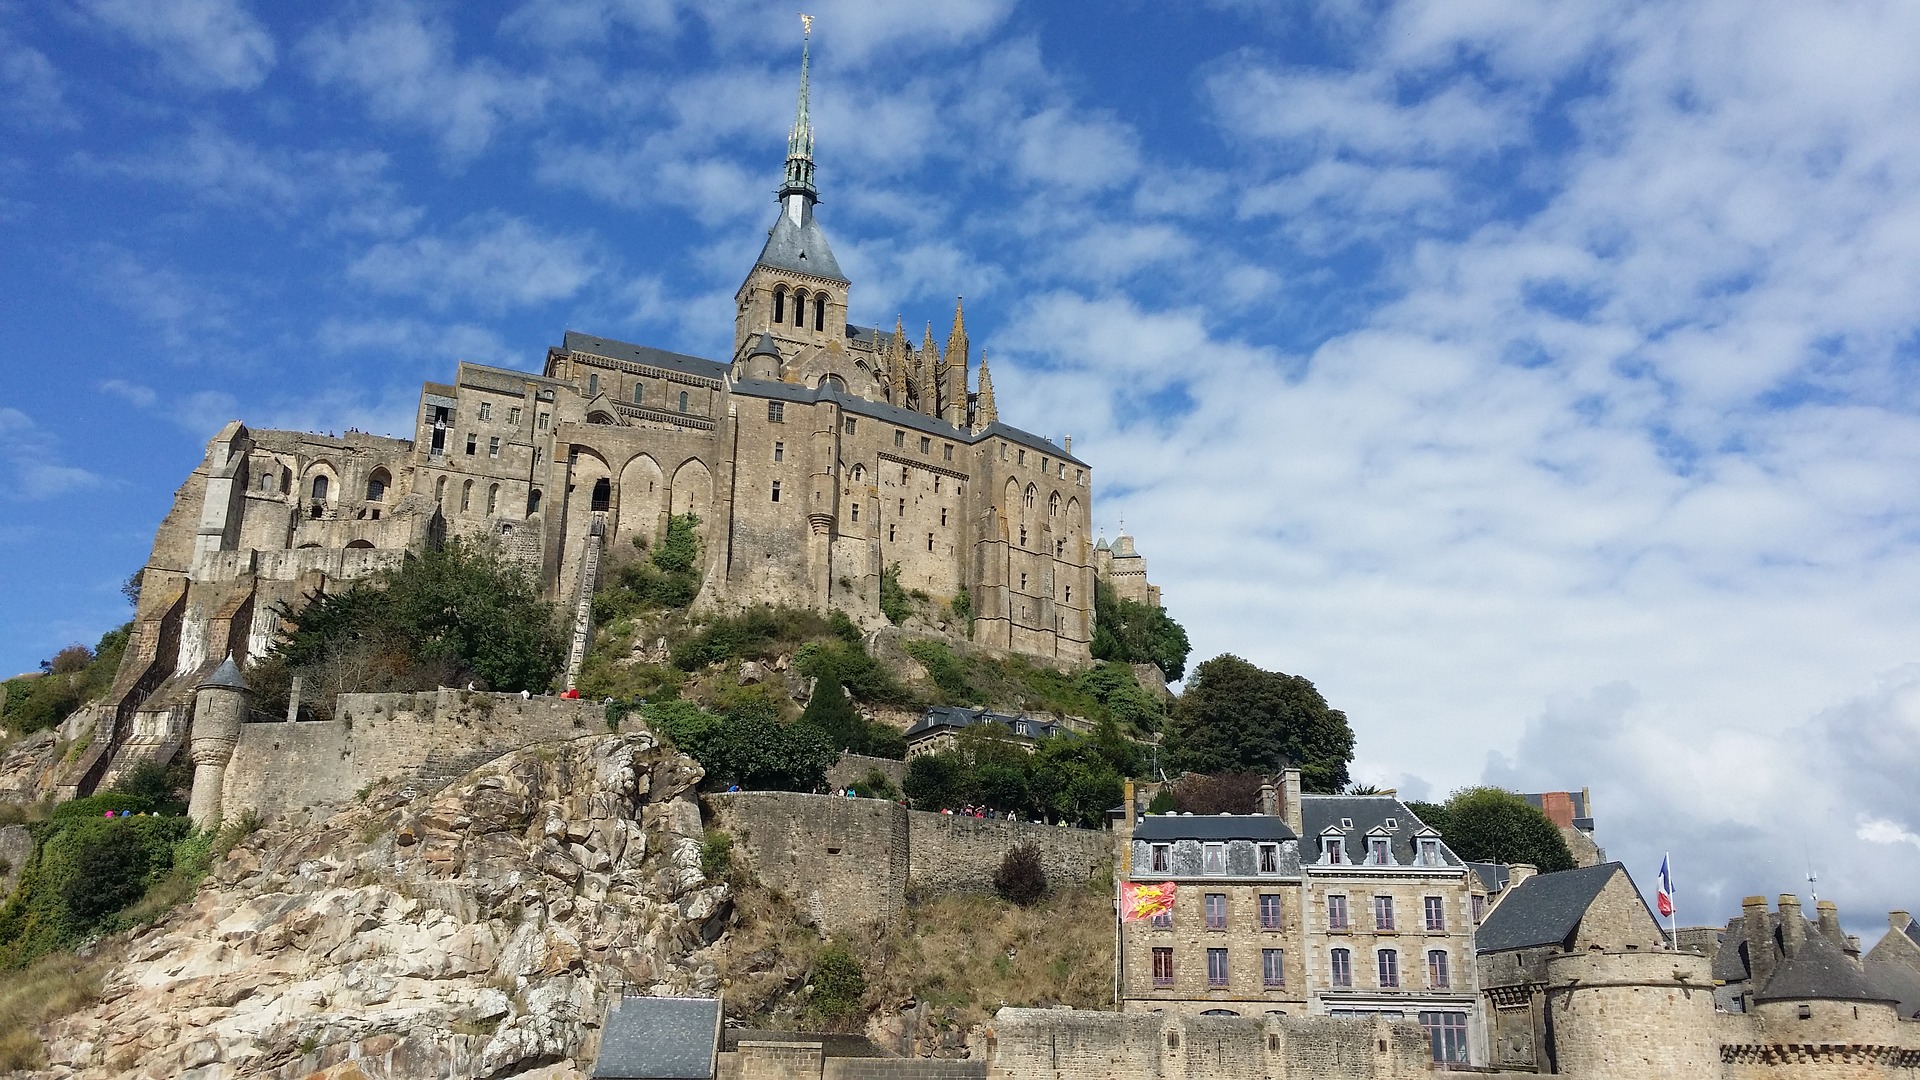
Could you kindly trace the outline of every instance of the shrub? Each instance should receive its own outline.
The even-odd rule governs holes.
[[[1090,649],[1096,659],[1134,663],[1156,663],[1169,680],[1178,680],[1183,675],[1190,648],[1186,631],[1161,608],[1116,597],[1103,581],[1095,579],[1095,630]]]
[[[815,961],[810,981],[813,989],[812,1006],[825,1019],[831,1022],[844,1022],[858,1013],[866,990],[866,979],[861,965],[842,944],[836,942],[821,952]]]
[[[904,622],[912,612],[911,600],[899,582],[900,570],[899,564],[895,563],[883,569],[881,576],[879,604],[882,612],[893,624],[898,625]]]
[[[190,789],[192,780],[191,769],[184,755],[177,755],[168,766],[149,760],[141,761],[126,771],[112,786],[112,792],[144,800],[145,808],[162,810],[177,814],[186,812],[186,804],[179,794]]]
[[[732,839],[730,835],[718,830],[709,830],[705,833],[700,852],[701,869],[708,879],[716,881],[725,878],[732,870]]]
[[[1253,813],[1258,809],[1259,792],[1264,780],[1260,773],[1242,771],[1216,774],[1186,774],[1171,787],[1171,801],[1174,809],[1199,815],[1214,815],[1222,813],[1242,814]]]
[[[968,679],[966,665],[944,644],[929,640],[911,640],[903,643],[903,649],[926,669],[930,677],[949,703],[972,703],[978,695]]]
[[[0,910],[0,966],[15,967],[51,951],[70,947],[108,926],[110,919],[145,895],[149,887],[172,871],[180,845],[192,835],[190,822],[180,817],[141,816],[107,819],[94,813],[74,813],[63,806],[47,821],[30,826],[37,846],[13,895]],[[107,795],[79,801],[99,805],[101,801],[124,800],[126,796]]]
[[[901,794],[886,775],[877,768],[869,770],[865,777],[852,785],[852,789],[856,795],[863,797],[897,801]]]
[[[1038,849],[1031,844],[1021,844],[1007,851],[994,875],[995,890],[1003,899],[1021,906],[1029,906],[1039,901],[1047,890],[1047,880]]]
[[[970,593],[963,584],[951,601],[950,608],[955,619],[966,633],[971,637],[972,603]]]

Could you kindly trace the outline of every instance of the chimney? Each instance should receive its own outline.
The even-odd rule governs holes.
[[[1259,791],[1258,812],[1262,815],[1270,817],[1278,816],[1277,795],[1275,786],[1270,782],[1264,782],[1261,786]]]
[[[1281,807],[1281,813],[1290,829],[1298,836],[1304,838],[1304,826],[1302,806],[1302,782],[1301,771],[1297,768],[1290,767],[1283,770],[1282,775],[1283,803]]]
[[[1116,831],[1115,841],[1121,878],[1131,874],[1132,840],[1138,816],[1138,809],[1135,782],[1130,779],[1125,781],[1122,819]]]
[[[1742,902],[1749,977],[1749,996],[1765,987],[1773,973],[1776,956],[1767,903],[1764,896],[1748,896]]]
[[[1907,911],[1891,911],[1889,915],[1889,926],[1891,931],[1895,933],[1904,933],[1912,923],[1912,916]]]
[[[1508,882],[1505,891],[1509,891],[1531,877],[1537,876],[1539,872],[1537,866],[1532,864],[1516,863],[1508,866]]]
[[[1797,896],[1793,894],[1780,894],[1778,902],[1781,931],[1782,950],[1785,956],[1793,956],[1798,952],[1805,939],[1806,925]]]
[[[1817,901],[1816,906],[1816,919],[1820,932],[1836,945],[1844,949],[1846,948],[1846,936],[1841,928],[1837,913],[1837,907],[1833,901]]]

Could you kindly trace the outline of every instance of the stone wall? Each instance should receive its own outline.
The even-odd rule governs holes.
[[[1000,1080],[1150,1080],[1226,1080],[1230,1078],[1269,1078],[1273,1080],[1393,1080],[1431,1075],[1426,1036],[1418,1024],[1371,1019],[1273,1016],[1261,1019],[1004,1008],[993,1023],[987,1076]]]
[[[604,731],[603,708],[597,703],[551,697],[521,698],[517,695],[481,693],[444,689],[435,692],[340,695],[334,721],[244,724],[226,774],[223,813],[229,820],[251,809],[267,817],[290,810],[346,802],[372,781],[414,776],[431,783],[453,779],[498,755],[540,741],[572,738]]]
[[[906,763],[900,760],[847,753],[827,772],[827,781],[829,788],[840,789],[864,781],[870,771],[877,769],[898,789],[903,788],[906,774]]]
[[[1037,847],[1051,882],[1060,885],[1083,883],[1100,871],[1111,855],[1111,833],[909,811],[887,801],[781,792],[739,792],[708,795],[711,826],[733,836],[736,855],[765,883],[808,912],[816,924],[829,932],[852,930],[900,911],[910,888],[923,892],[986,891],[1006,851],[1021,843]]]
[[[720,1054],[715,1080],[985,1080],[988,1074],[987,1062],[979,1061],[826,1056],[821,1042],[781,1042],[741,1040],[736,1051]]]
[[[1720,1047],[1713,1021],[1713,985],[1705,958],[1696,955],[1663,951],[1594,951],[1556,955],[1548,960],[1548,1006],[1557,1070],[1597,1080],[1662,1080],[1669,1077],[1712,1077],[1720,1074]]]

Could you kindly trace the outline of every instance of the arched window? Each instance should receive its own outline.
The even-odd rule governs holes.
[[[792,321],[794,326],[804,328],[806,323],[807,293],[804,289],[797,289],[794,294],[794,308]]]
[[[774,289],[772,323],[781,324],[785,318],[785,309],[787,290],[783,285]]]
[[[471,508],[472,493],[474,485],[474,481],[468,480],[463,483],[461,495],[460,508],[461,512],[468,512]]]
[[[1025,490],[1024,495],[1024,505],[1028,508],[1034,508],[1036,504],[1037,494],[1036,486],[1029,484]]]
[[[1058,493],[1054,493],[1050,497],[1048,505],[1049,518],[1057,517],[1060,507],[1060,499]]]
[[[487,498],[487,513],[491,515],[497,512],[498,497],[500,489],[500,485],[494,484],[489,487]]]
[[[541,504],[542,494],[540,490],[534,489],[529,494],[527,506],[527,513],[531,515],[539,513]]]
[[[435,490],[435,498],[437,506],[443,506],[446,492],[447,479],[444,475],[436,479]]]
[[[371,502],[382,502],[390,482],[390,474],[382,468],[374,471],[368,480],[366,499]]]
[[[818,331],[824,330],[824,323],[827,300],[825,294],[815,294],[814,329]]]
[[[322,502],[327,500],[329,493],[329,478],[324,475],[316,475],[313,479],[311,489],[312,499],[317,502]]]
[[[633,392],[633,402],[640,405],[644,400],[644,384],[636,383]]]
[[[679,392],[678,407],[680,412],[685,413],[689,411],[689,393],[685,391]]]
[[[611,494],[610,482],[608,478],[602,477],[596,481],[592,490],[591,505],[591,511],[604,512],[610,510]]]
[[[852,468],[850,476],[853,484],[861,484],[864,480],[864,466],[861,464],[855,464]]]

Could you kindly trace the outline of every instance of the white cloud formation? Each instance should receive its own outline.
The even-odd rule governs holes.
[[[77,114],[66,101],[64,80],[52,62],[42,51],[13,40],[5,31],[0,31],[0,117],[13,125],[35,130],[61,130],[77,128],[79,124]]]
[[[466,219],[449,233],[374,244],[348,270],[350,277],[380,292],[421,296],[439,308],[458,302],[491,312],[571,298],[601,271],[591,239],[545,233],[521,218],[499,214],[485,214]]]
[[[0,487],[0,499],[33,501],[45,499],[69,492],[101,486],[102,477],[86,469],[65,464],[59,459],[55,438],[21,410],[0,405],[0,458],[11,470],[10,482]]]
[[[260,86],[275,63],[275,41],[241,0],[76,0],[79,8],[99,23],[153,52],[163,68],[175,81],[195,90],[247,90]]]

